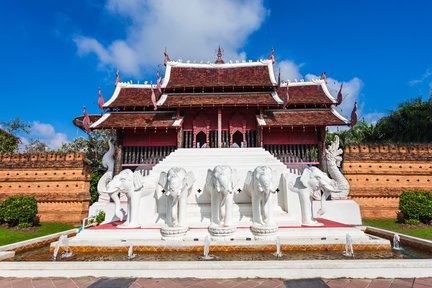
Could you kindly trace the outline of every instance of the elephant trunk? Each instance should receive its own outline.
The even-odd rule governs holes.
[[[121,192],[120,189],[121,188],[116,188],[112,189],[100,189],[100,192],[105,193],[109,195],[113,195],[112,194]]]

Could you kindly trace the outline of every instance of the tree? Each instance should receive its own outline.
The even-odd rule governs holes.
[[[346,146],[353,145],[364,144],[368,144],[377,143],[378,139],[376,128],[373,124],[368,124],[363,121],[359,121],[355,126],[350,129],[344,130],[338,132],[332,133],[326,133],[326,145],[330,145],[331,142],[334,141],[336,135],[338,135],[340,139],[341,146],[342,148]]]
[[[83,137],[79,137],[74,139],[70,142],[63,143],[61,147],[57,149],[57,152],[65,153],[72,152],[82,152],[86,153],[88,149],[88,140]]]
[[[92,204],[98,200],[97,183],[104,173],[102,169],[102,158],[104,154],[105,154],[109,147],[108,142],[114,134],[107,130],[97,130],[88,135],[88,139],[81,137],[76,138],[69,143],[65,143],[56,151],[61,152],[84,152],[86,155],[86,159],[90,162],[91,170],[90,195],[91,197],[90,204]]]
[[[14,135],[16,135],[19,133],[23,133],[28,134],[30,131],[30,126],[28,123],[21,120],[18,117],[8,122],[0,122],[0,127],[3,127],[0,130],[0,153],[11,153],[18,152],[18,147],[20,142],[18,137]]]
[[[25,153],[41,153],[49,151],[49,148],[47,144],[40,140],[39,139],[31,138],[29,142],[29,143],[24,146],[23,151]]]
[[[428,143],[432,142],[432,101],[423,101],[420,97],[415,99],[399,104],[397,110],[391,111],[389,115],[380,119],[376,125],[376,135],[378,139],[378,142],[385,143]]]
[[[105,130],[97,130],[90,133],[87,140],[83,137],[79,137],[72,140],[71,142],[65,143],[58,149],[55,151],[64,153],[69,152],[84,152],[86,155],[86,159],[91,163],[92,172],[99,170],[101,166],[102,162],[102,158],[105,153],[109,147],[108,142],[112,135],[111,131]]]

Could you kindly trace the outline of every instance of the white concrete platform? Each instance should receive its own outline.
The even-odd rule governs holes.
[[[320,217],[337,222],[349,225],[359,226],[362,225],[361,213],[359,205],[353,200],[334,200],[330,201],[325,202],[326,211],[323,215],[319,216]],[[313,212],[315,217],[319,217],[317,213],[321,206],[320,201],[313,201]]]
[[[432,263],[431,259],[413,260],[404,260],[396,259],[394,260],[313,260],[291,261],[212,261],[150,262],[0,262],[0,277],[108,277],[112,278],[123,277],[162,278],[199,278],[204,279],[253,278],[278,278],[289,279],[322,278],[411,278],[432,277]]]
[[[199,246],[203,246],[204,238],[210,235],[206,229],[190,229],[185,238],[181,241],[162,241],[160,230],[150,227],[147,229],[126,229],[100,230],[88,229],[81,232],[69,240],[69,246],[119,247],[132,245],[135,246],[178,246],[182,247]],[[380,245],[386,245],[390,249],[390,241],[365,234],[363,231],[355,227],[351,227],[317,228],[310,227],[308,228],[279,228],[277,235],[281,244],[286,245],[298,246],[309,245],[313,246],[345,244],[347,233],[351,236],[353,244]],[[233,246],[258,246],[275,245],[275,239],[263,240],[255,240],[253,235],[248,227],[239,227],[235,233],[226,240],[212,241],[210,245]],[[53,242],[51,246],[56,245]]]

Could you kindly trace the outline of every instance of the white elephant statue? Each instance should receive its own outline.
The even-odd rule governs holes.
[[[273,209],[272,196],[278,187],[281,174],[276,172],[273,173],[272,169],[267,166],[257,166],[254,171],[249,171],[246,178],[244,189],[252,199],[253,224],[270,225],[275,225],[272,218],[272,207]]]
[[[234,187],[237,180],[236,171],[227,166],[219,165],[212,170],[209,169],[207,174],[206,185],[207,189],[210,190],[211,196],[211,226],[229,227],[233,226],[233,215],[234,191]]]
[[[127,203],[126,222],[116,227],[121,228],[134,228],[139,227],[139,211],[141,198],[155,193],[156,188],[155,181],[149,176],[143,176],[138,172],[133,172],[129,169],[125,169],[115,176],[112,179],[106,186],[106,191],[101,191],[111,196],[115,204],[115,213],[122,221],[124,217],[124,212],[121,210],[120,205],[119,193],[125,193],[128,201]]]
[[[302,225],[309,226],[319,226],[324,225],[316,221],[313,217],[313,209],[312,204],[313,196],[314,192],[320,190],[324,192],[321,198],[321,208],[318,212],[318,216],[324,214],[324,205],[325,201],[331,193],[338,193],[341,191],[336,189],[336,185],[335,181],[331,179],[323,172],[319,168],[313,167],[306,167],[301,176],[297,177],[294,182],[290,184],[290,189],[295,192],[297,192],[300,200],[301,207],[302,221]]]
[[[159,180],[159,184],[163,187],[168,200],[167,210],[167,223],[169,227],[181,227],[186,226],[186,219],[187,199],[191,192],[195,179],[194,175],[191,171],[187,173],[185,169],[177,167],[173,167],[167,172],[161,172]]]

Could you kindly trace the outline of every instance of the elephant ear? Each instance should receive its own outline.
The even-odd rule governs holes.
[[[280,178],[281,180],[282,175],[280,171],[272,171],[272,185],[271,190],[274,194],[275,193],[277,188],[279,188]]]
[[[234,188],[237,184],[237,183],[239,180],[238,173],[236,169],[232,169],[232,175],[231,173],[232,181],[232,188]]]
[[[252,194],[251,194],[253,187],[252,189],[253,179],[253,173],[252,171],[248,171],[246,177],[243,189],[243,191],[245,191],[249,197],[252,197]]]
[[[184,179],[184,181],[185,185],[189,188],[191,188],[194,183],[196,180],[192,171],[189,171],[186,175]]]
[[[300,181],[304,187],[308,187],[308,182],[311,176],[312,172],[310,168],[308,167],[306,168],[305,168],[300,178]]]
[[[141,189],[143,186],[143,177],[139,171],[135,171],[133,174],[133,179],[134,189],[137,190]]]
[[[158,184],[164,188],[164,189],[166,188],[167,180],[167,173],[165,172],[161,172],[159,178]]]

